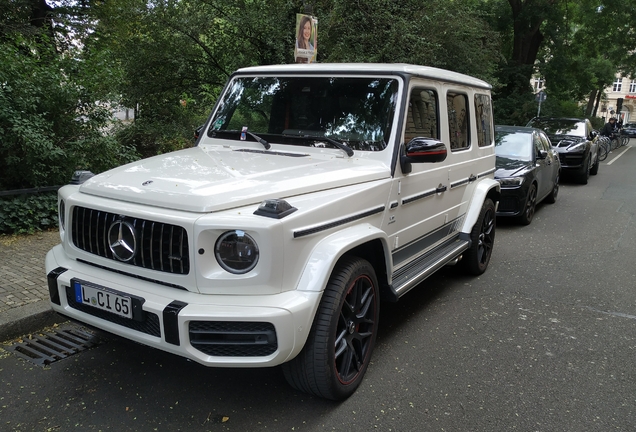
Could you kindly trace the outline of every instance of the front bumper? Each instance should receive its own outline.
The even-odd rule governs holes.
[[[586,159],[586,152],[574,152],[570,153],[566,152],[559,152],[559,158],[561,165],[561,169],[579,169],[584,166],[584,163]]]
[[[52,307],[54,311],[89,325],[140,343],[191,359],[207,366],[228,367],[256,367],[275,366],[291,359],[299,353],[307,338],[322,293],[293,290],[271,295],[207,295],[166,287],[149,281],[137,279],[69,259],[59,244],[46,254],[46,266]],[[79,280],[120,292],[141,299],[141,315],[137,312],[136,319],[125,318],[75,301],[72,280]]]
[[[521,215],[524,211],[527,192],[524,187],[519,186],[514,188],[502,187],[500,199],[496,215],[499,216],[512,217]]]

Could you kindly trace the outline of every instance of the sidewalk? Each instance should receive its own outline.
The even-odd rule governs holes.
[[[57,322],[61,322],[65,319],[52,311],[49,305],[49,296],[44,263],[46,254],[52,247],[60,242],[59,231],[49,231],[32,235],[10,236],[0,236],[0,342],[35,331],[44,326]]]

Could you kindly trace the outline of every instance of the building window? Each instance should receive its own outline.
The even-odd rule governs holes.
[[[632,80],[630,84],[629,92],[632,93],[636,93],[636,80]]]
[[[543,88],[544,84],[544,80],[541,78],[534,78],[533,84],[534,90],[535,93],[539,91]]]
[[[622,89],[622,78],[617,78],[615,82],[613,84],[613,92],[620,92]]]

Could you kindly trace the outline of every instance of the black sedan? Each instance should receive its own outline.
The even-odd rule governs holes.
[[[496,164],[495,178],[501,185],[501,196],[496,216],[512,216],[517,218],[520,223],[526,225],[530,224],[535,213],[536,204],[543,200],[549,203],[555,203],[559,189],[560,162],[557,154],[552,147],[550,140],[543,131],[534,128],[511,126],[496,126],[495,140]]]
[[[636,123],[625,123],[621,132],[631,138],[636,136]]]
[[[598,171],[600,162],[598,155],[599,147],[595,139],[598,134],[593,128],[589,120],[576,118],[553,118],[539,117],[531,120],[526,126],[545,130],[559,156],[563,171],[573,174],[578,182],[582,184],[587,184],[590,175],[596,175]]]

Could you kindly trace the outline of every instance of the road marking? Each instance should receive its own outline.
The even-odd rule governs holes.
[[[618,317],[633,319],[636,319],[636,316],[626,314],[618,312],[611,312],[599,310],[588,306],[587,309],[595,312]]]
[[[610,165],[623,155],[627,151],[632,147],[630,146],[626,146],[625,150],[623,151],[615,157],[609,162],[608,161],[607,165]]]

